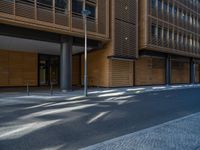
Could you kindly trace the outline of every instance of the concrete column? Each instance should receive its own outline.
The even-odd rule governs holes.
[[[195,84],[195,64],[192,58],[190,61],[190,82],[191,84]]]
[[[166,68],[165,71],[166,69],[165,73],[166,85],[170,85],[171,83],[171,57],[168,55],[165,60],[166,60],[166,64],[165,62],[166,66]]]
[[[72,38],[62,38],[61,42],[61,46],[60,63],[60,89],[64,92],[72,90]]]

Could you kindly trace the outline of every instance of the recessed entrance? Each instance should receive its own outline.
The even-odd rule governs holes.
[[[47,86],[51,84],[52,83],[54,85],[59,85],[59,72],[60,60],[59,56],[53,55],[48,55],[40,54],[39,57],[39,68],[38,66],[39,70],[38,69],[39,76],[38,74],[39,80],[39,85],[42,86]]]

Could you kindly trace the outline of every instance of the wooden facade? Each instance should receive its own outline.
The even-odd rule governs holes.
[[[135,85],[160,85],[165,84],[165,59],[161,58],[149,57],[141,57],[141,58],[135,61]]]
[[[102,48],[97,50],[96,48],[89,52],[88,57],[88,78],[89,86],[110,87],[114,87],[148,85],[159,85],[166,84],[166,60],[168,56],[173,58],[171,62],[170,76],[172,84],[190,83],[191,60],[195,60],[195,82],[198,83],[200,82],[200,51],[200,29],[200,12],[199,14],[200,3],[178,0],[86,0],[87,5],[88,4],[96,7],[95,18],[88,17],[88,38],[102,44]],[[52,5],[48,6],[42,5],[40,0],[0,0],[0,23],[4,24],[56,33],[59,37],[66,36],[77,37],[83,40],[84,33],[83,29],[84,27],[81,13],[74,13],[72,5],[73,0],[66,0],[65,9],[57,7],[56,0],[52,0]],[[0,86],[24,86],[28,81],[32,85],[37,85],[37,54],[5,51],[0,51],[0,78]],[[72,57],[72,81],[73,85],[78,86],[83,85],[84,71],[84,67],[83,54],[81,53]],[[152,55],[141,55],[142,51],[148,51]],[[31,67],[22,64],[29,62]],[[162,57],[156,55],[161,52]],[[184,55],[184,59],[179,57]]]
[[[0,50],[0,86],[25,86],[28,84],[31,86],[37,86],[38,84],[38,63],[37,58],[38,60],[38,56],[36,53],[20,52],[12,51],[8,51]]]
[[[53,0],[51,5],[46,5],[42,4],[39,0],[0,0],[0,23],[8,24],[28,28],[35,29],[52,32],[58,33],[64,35],[68,35],[82,37],[84,32],[83,27],[83,18],[81,14],[76,14],[72,12],[72,0],[66,0],[66,9],[56,7],[55,0]],[[86,2],[91,5],[94,5],[96,9],[95,17],[92,19],[88,19],[88,32],[89,38],[96,39],[96,40],[105,41],[109,40],[109,32],[110,34],[109,27],[109,0],[87,0]]]

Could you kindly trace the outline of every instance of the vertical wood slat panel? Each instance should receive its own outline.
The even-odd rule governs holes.
[[[8,70],[9,62],[9,52],[5,51],[0,51],[0,85],[2,86],[6,86],[8,85],[9,75],[9,68]]]
[[[165,60],[161,58],[143,57],[139,59],[135,62],[135,85],[152,85],[161,84],[165,84]]]
[[[111,87],[116,87],[129,86],[133,86],[133,76],[134,78],[133,71],[133,62],[131,61],[115,60],[110,60],[111,62],[111,69],[110,67],[111,71]]]
[[[171,69],[172,67],[171,73],[172,71],[171,76],[171,82],[172,84],[176,84],[189,83],[190,81],[190,74],[189,63],[176,61],[172,61]]]
[[[37,64],[38,66],[37,54],[33,53],[18,52],[10,51],[6,51],[0,50],[0,86],[24,86],[28,83],[32,86],[36,86],[37,84],[38,79],[37,78]]]
[[[115,7],[114,18],[114,52],[115,56],[126,57],[133,58],[137,58],[138,52],[138,47],[137,41],[138,43],[137,24],[138,24],[137,15],[138,5],[136,0],[120,0],[114,2]]]
[[[129,23],[134,24],[136,25],[137,21],[137,4],[136,0],[119,0],[115,2],[115,18],[122,21]]]
[[[108,13],[110,12],[106,12],[106,6],[107,8],[106,4],[107,0],[99,0],[98,7],[98,32],[101,34],[106,34],[106,23],[107,19],[106,21],[106,15],[110,14]]]
[[[74,57],[73,55],[72,63],[73,67],[72,65],[72,84],[78,86],[82,85],[81,84],[80,82],[81,76],[81,71],[80,73],[81,67],[80,62],[81,64],[80,60],[80,56],[79,55],[75,55]]]

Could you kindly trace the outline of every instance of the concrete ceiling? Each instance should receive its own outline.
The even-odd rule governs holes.
[[[25,39],[13,37],[5,36],[0,35],[0,50],[9,50],[22,51],[31,52],[35,52],[43,54],[47,54],[58,55],[60,54],[60,44],[48,42],[33,40],[29,39]],[[73,46],[73,54],[75,54],[80,53],[84,51],[84,47],[77,46]],[[91,48],[88,49],[91,50]]]

